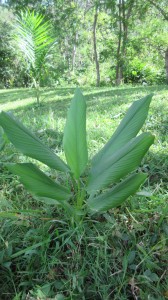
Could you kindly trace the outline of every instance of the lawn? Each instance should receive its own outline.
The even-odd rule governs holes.
[[[87,134],[89,154],[89,159],[106,143],[120,122],[131,103],[150,93],[154,93],[147,121],[143,127],[142,131],[148,131],[155,135],[155,142],[146,156],[140,168],[149,174],[147,181],[136,195],[129,198],[123,206],[85,220],[81,226],[73,227],[69,225],[68,218],[61,209],[37,201],[31,194],[27,192],[19,182],[18,178],[7,171],[3,163],[7,161],[16,162],[31,161],[17,151],[9,142],[1,153],[0,164],[1,171],[0,178],[0,220],[1,224],[0,233],[0,299],[20,300],[29,299],[74,299],[117,300],[160,300],[168,298],[168,286],[166,268],[168,256],[166,251],[168,231],[167,217],[168,207],[167,177],[168,171],[168,120],[167,116],[168,106],[168,86],[156,86],[108,88],[81,88],[87,100]],[[67,88],[43,89],[41,93],[41,105],[37,107],[34,96],[34,91],[27,89],[0,90],[0,110],[9,111],[19,118],[22,122],[55,151],[61,158],[65,159],[62,146],[62,140],[67,111],[75,89],[68,87]],[[40,165],[47,174],[61,182],[61,175]]]

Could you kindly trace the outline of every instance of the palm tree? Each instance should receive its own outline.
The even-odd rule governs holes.
[[[45,68],[47,58],[51,49],[54,44],[54,39],[52,36],[52,30],[50,22],[44,20],[44,16],[40,14],[33,11],[26,10],[21,12],[19,16],[17,16],[16,20],[15,29],[15,33],[14,37],[26,61],[27,69],[29,75],[36,90],[36,96],[37,102],[39,105],[40,91],[40,85],[43,72]]]

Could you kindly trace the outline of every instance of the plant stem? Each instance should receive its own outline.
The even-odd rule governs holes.
[[[83,199],[81,194],[82,194],[81,188],[81,184],[79,179],[77,182],[77,208],[80,209],[81,209],[83,203]]]
[[[81,183],[79,178],[77,181],[77,190],[76,199],[76,203],[75,207],[76,206],[75,214],[74,218],[75,216],[75,221],[78,223],[82,221],[83,213],[82,211],[84,198],[85,196],[85,190],[81,187]]]
[[[39,106],[40,102],[40,85],[39,81],[34,78],[33,80],[34,88],[35,86],[36,96],[37,103]]]
[[[39,106],[40,102],[40,87],[39,83],[36,83],[36,95],[37,103]]]

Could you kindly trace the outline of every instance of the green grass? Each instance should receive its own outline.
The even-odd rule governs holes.
[[[82,88],[87,101],[87,127],[89,154],[90,158],[106,143],[123,117],[127,109],[132,102],[150,93],[154,94],[148,118],[143,129],[155,135],[155,142],[146,156],[141,169],[149,174],[148,179],[138,194],[131,198],[121,207],[104,214],[95,216],[92,220],[88,218],[81,226],[72,228],[69,224],[68,216],[60,209],[40,203],[25,190],[16,177],[10,174],[1,163],[0,188],[0,220],[1,224],[0,233],[0,299],[10,299],[14,300],[26,299],[28,293],[31,299],[46,299],[53,298],[57,295],[64,296],[66,300],[70,299],[123,300],[160,300],[165,299],[168,292],[168,285],[166,273],[168,226],[167,222],[168,204],[167,180],[168,162],[168,121],[167,117],[168,105],[168,86],[136,87],[122,87],[118,89],[114,88]],[[62,88],[50,89],[46,88],[42,91],[40,108],[36,106],[34,91],[26,89],[0,90],[0,110],[11,111],[28,127],[64,159],[62,140],[67,111],[75,88]],[[8,143],[1,155],[1,161],[26,161],[28,160]],[[61,182],[61,175],[52,171],[51,176]],[[46,167],[45,172],[50,172]]]

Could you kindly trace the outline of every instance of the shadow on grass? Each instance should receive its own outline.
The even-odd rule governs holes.
[[[168,89],[168,86],[137,87],[132,88],[128,87],[117,89],[119,88],[113,88],[109,90],[109,88],[100,88],[100,90],[96,89],[89,88],[82,88],[87,102],[87,108],[88,112],[102,114],[107,113],[116,114],[120,113],[125,113],[126,109],[122,107],[123,103],[129,106],[131,102],[138,99],[143,95],[146,95],[154,92],[155,94],[160,91],[164,91]],[[41,117],[42,123],[51,111],[54,113],[54,118],[61,118],[65,119],[67,115],[67,111],[71,100],[73,96],[75,88],[57,88],[53,89],[45,88],[42,92],[42,97],[41,105],[37,107],[36,102],[32,103],[27,103],[23,106],[12,109],[9,110],[17,114],[19,119],[26,115],[30,121],[34,118],[38,121]],[[152,109],[152,115],[151,120],[148,124],[148,128],[151,132],[156,131],[157,134],[165,138],[167,129],[167,120],[165,115],[163,123],[163,112],[160,110],[163,110],[162,104],[160,101],[159,105],[159,109],[154,107]],[[0,93],[0,97],[3,94],[11,96],[11,101],[14,101],[18,94],[20,99],[22,98],[22,95],[29,97],[35,92],[27,89],[19,89],[15,90],[8,90],[4,92]],[[157,122],[152,118],[157,116]],[[48,139],[51,140],[51,137],[48,136]]]
[[[150,151],[145,160],[144,169],[145,167],[144,171],[148,173],[149,177],[149,182],[150,186],[155,186],[161,190],[163,192],[167,191],[167,185],[168,181],[167,177],[168,165],[168,154],[160,153],[155,153],[151,151]]]
[[[107,87],[108,88],[100,88],[100,91],[91,87],[87,88],[87,87],[82,88],[82,90],[86,95],[87,101],[91,101],[95,97],[121,96],[132,95],[132,93],[139,93],[143,91],[147,92],[145,93],[150,93],[168,89],[168,86],[163,85],[165,86],[157,86],[141,87],[143,86],[133,87],[113,88],[111,89]],[[22,100],[27,99],[31,97],[35,97],[35,91],[34,89],[30,89],[22,88],[23,89],[1,90],[0,93],[0,103],[3,104],[8,102],[12,102],[18,100]],[[75,88],[71,87],[73,88],[66,87],[68,88],[42,88],[41,91],[41,98],[47,101],[56,96],[65,97],[71,96],[74,92]],[[91,92],[87,93],[89,89]],[[36,104],[36,100],[35,98],[35,102]]]
[[[15,89],[1,90],[0,93],[0,104],[3,104],[8,102],[12,102],[17,100],[21,100],[28,99],[28,98],[33,97],[36,104],[35,90],[33,89],[28,89],[24,88],[22,89]],[[68,92],[69,93],[74,92],[75,88],[55,88],[57,89],[49,88],[43,88],[45,89],[41,89],[41,98],[47,98],[47,99],[51,96],[66,96]]]
[[[63,132],[59,132],[55,130],[51,129],[44,129],[46,130],[41,130],[37,132],[36,131],[36,136],[38,136],[46,145],[46,141],[49,146],[49,147],[55,149],[53,150],[62,148],[63,138]]]
[[[167,89],[167,86],[161,86],[143,87],[139,86],[137,87],[113,88],[109,90],[109,88],[100,88],[100,90],[94,90],[94,88],[82,88],[87,102],[88,111],[95,111],[95,107],[97,112],[103,112],[103,110],[109,110],[109,108],[116,105],[120,106],[124,103],[127,103],[133,100],[137,100],[139,98],[138,93],[143,94],[141,93],[148,94],[154,92],[162,91]],[[58,117],[65,117],[67,112],[67,108],[69,103],[73,96],[75,88],[71,88],[44,88],[41,93],[41,106],[39,107],[36,106],[36,100],[34,97],[34,103],[26,103],[21,106],[16,108],[10,109],[11,111],[20,112],[24,111],[28,113],[33,110],[36,113],[40,113],[44,114],[48,112],[49,108],[55,112]],[[16,90],[5,90],[0,93],[0,103],[2,104],[16,101],[17,100],[24,100],[35,96],[35,90],[25,89],[18,89]]]
[[[21,107],[18,107],[14,109],[10,109],[11,112],[12,110],[15,115],[15,113],[21,115],[22,115],[22,113],[30,115],[31,118],[35,117],[47,115],[49,111],[53,111],[56,117],[59,118],[66,118],[67,114],[67,111],[71,101],[72,97],[72,94],[71,96],[65,97],[64,97],[60,100],[50,100],[52,101],[46,100],[42,102],[41,102],[40,106],[37,106],[36,103],[27,104]],[[121,105],[128,102],[127,98],[121,99],[118,98],[113,100],[105,99],[101,99],[104,101],[98,101],[98,99],[92,96],[89,96],[89,100],[87,96],[86,95],[87,107],[87,111],[91,112],[93,111],[94,112],[95,111],[99,113],[103,113],[103,111],[107,109],[111,109],[112,106]]]
[[[35,95],[35,91],[34,90],[24,89],[18,89],[16,90],[5,90],[4,92],[0,92],[0,104],[3,104],[9,102],[13,102],[17,100],[21,100],[26,99],[32,97],[36,96]]]

